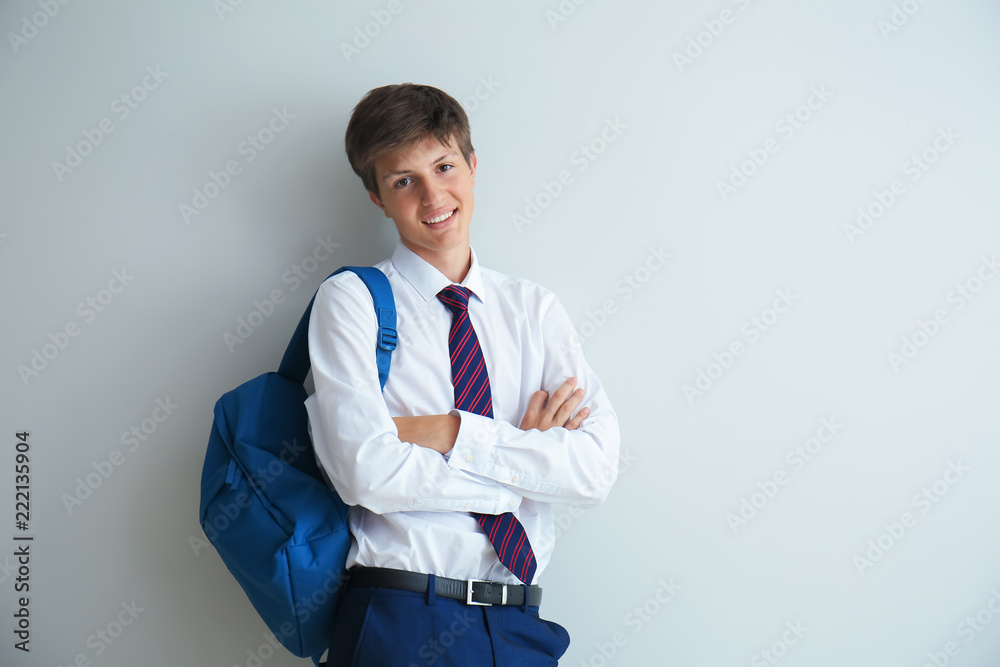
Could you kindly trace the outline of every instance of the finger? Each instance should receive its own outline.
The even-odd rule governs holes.
[[[533,393],[530,399],[520,426],[523,431],[537,426],[539,420],[539,416],[544,408],[546,401],[548,398],[548,393],[542,390]]]
[[[546,411],[550,419],[553,419],[561,407],[572,394],[576,385],[577,381],[575,377],[570,377],[553,393],[551,398],[546,406]]]
[[[532,396],[529,401],[528,411],[536,415],[542,412],[549,397],[549,393],[543,390],[538,390],[532,394]]]
[[[589,408],[585,407],[579,411],[575,417],[568,422],[565,428],[569,430],[575,430],[579,428],[584,420],[589,414]]]
[[[578,388],[568,397],[558,409],[554,417],[554,424],[560,426],[564,425],[569,421],[571,416],[581,402],[584,396],[584,389]]]

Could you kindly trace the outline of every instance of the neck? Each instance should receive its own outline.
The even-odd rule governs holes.
[[[461,283],[467,275],[471,267],[471,251],[464,261],[459,260],[447,266],[434,266],[443,274],[454,283]]]
[[[440,253],[430,252],[423,248],[413,248],[405,244],[416,254],[433,266],[451,281],[455,283],[461,283],[467,275],[471,267],[472,253],[469,245]]]

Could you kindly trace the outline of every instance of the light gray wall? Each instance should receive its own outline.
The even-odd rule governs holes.
[[[4,208],[0,231],[3,352],[0,487],[6,521],[0,587],[5,628],[14,614],[14,433],[31,431],[31,654],[15,651],[9,630],[0,641],[3,665],[68,665],[81,656],[96,666],[246,665],[263,641],[264,627],[212,548],[199,548],[199,477],[215,398],[242,381],[273,368],[301,311],[323,276],[345,263],[374,263],[392,251],[395,230],[370,203],[343,155],[342,136],[351,108],[369,87],[408,80],[440,86],[468,104],[479,161],[473,242],[485,265],[536,280],[561,295],[619,412],[625,453],[619,481],[605,507],[580,514],[564,511],[557,554],[545,576],[545,615],[564,624],[574,637],[565,665],[766,665],[765,649],[782,665],[995,665],[1000,652],[998,429],[1000,198],[997,157],[1000,146],[1000,8],[988,0],[628,2],[279,2],[220,0],[158,2],[11,0],[0,6]],[[249,339],[229,350],[223,336],[275,289],[284,299]],[[316,249],[319,237],[339,247],[299,286],[282,277]],[[196,216],[181,212],[230,160],[239,171]],[[82,503],[65,501],[117,449],[119,464]],[[242,143],[268,126],[276,110],[290,117],[253,161]],[[143,610],[110,646],[95,637],[133,603]],[[53,166],[81,142],[98,144],[68,171]],[[177,406],[161,424],[151,420],[158,400]],[[35,351],[50,357],[36,375],[25,374]],[[137,444],[121,435],[144,422],[149,434]],[[367,30],[373,34],[354,54],[343,49]],[[267,666],[305,664],[281,652]],[[127,109],[120,97],[145,97]]]

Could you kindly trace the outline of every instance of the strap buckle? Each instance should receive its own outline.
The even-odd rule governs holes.
[[[379,335],[378,346],[382,349],[391,351],[397,347],[397,331],[393,328],[386,326],[380,326],[379,331]]]
[[[475,583],[485,584],[494,586],[499,585],[501,586],[501,605],[505,605],[507,602],[507,585],[505,584],[491,582],[483,580],[477,580],[469,579],[467,581],[466,604],[478,606],[493,606],[493,603],[489,602],[479,602],[473,600],[473,587]]]
[[[376,317],[379,327],[377,344],[379,348],[389,351],[395,350],[398,341],[396,327],[396,319],[394,310],[386,308],[379,308]]]

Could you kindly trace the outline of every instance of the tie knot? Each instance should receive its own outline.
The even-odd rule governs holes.
[[[440,291],[437,296],[452,313],[457,315],[468,310],[470,292],[467,288],[455,285],[449,285]]]

